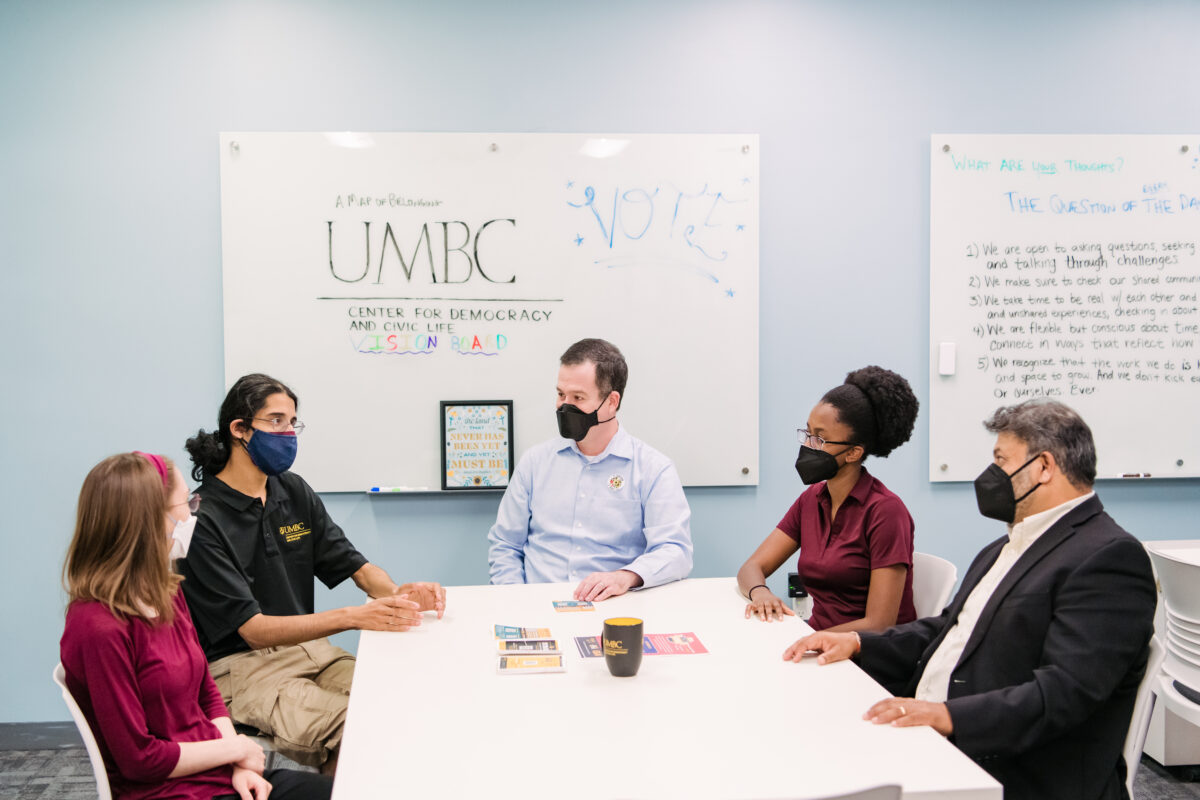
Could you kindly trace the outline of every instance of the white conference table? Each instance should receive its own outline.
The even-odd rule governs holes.
[[[781,660],[783,649],[810,629],[793,617],[780,624],[743,619],[744,605],[733,578],[687,580],[605,601],[589,612],[555,612],[551,601],[571,599],[573,584],[450,587],[447,591],[447,610],[442,621],[427,613],[423,626],[405,633],[362,632],[333,800],[418,797],[531,798],[815,798],[891,783],[902,784],[905,798],[949,800],[1001,800],[1001,786],[932,729],[876,726],[861,719],[863,711],[888,693],[850,661],[820,667],[811,657],[798,665]],[[709,654],[645,656],[635,678],[610,677],[603,658],[581,658],[573,637],[599,634],[605,617],[625,615],[644,618],[646,633],[695,632]],[[495,624],[550,628],[564,650],[566,673],[497,675]]]

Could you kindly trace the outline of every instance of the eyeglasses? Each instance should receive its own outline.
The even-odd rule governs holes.
[[[256,421],[264,422],[268,425],[270,432],[277,433],[284,432],[290,428],[297,435],[301,434],[306,427],[305,423],[298,420],[294,420],[290,422],[281,416],[276,417],[264,418],[252,418]]]
[[[201,501],[201,496],[197,493],[193,493],[186,502],[188,508],[190,513],[195,514],[199,509]],[[185,503],[178,503],[170,507],[171,509],[180,505],[184,505]]]
[[[813,434],[805,428],[801,428],[797,430],[798,441],[802,444],[806,444],[815,449],[821,449],[826,444],[854,445],[855,442],[827,440],[820,436]]]

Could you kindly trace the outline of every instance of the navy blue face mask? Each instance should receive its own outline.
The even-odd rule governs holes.
[[[298,449],[298,437],[293,433],[275,433],[259,430],[255,430],[248,443],[241,439],[253,464],[268,476],[274,476],[286,471],[293,465]]]

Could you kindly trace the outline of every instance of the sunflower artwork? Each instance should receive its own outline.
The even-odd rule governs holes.
[[[492,490],[503,489],[508,485],[513,461],[512,420],[512,401],[441,401],[442,429],[442,488],[446,490]]]

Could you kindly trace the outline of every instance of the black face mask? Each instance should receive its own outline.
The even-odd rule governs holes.
[[[835,456],[821,450],[802,445],[795,463],[795,467],[804,484],[808,485],[833,478],[840,468]],[[842,453],[846,452],[850,448],[846,448]]]
[[[995,463],[989,465],[974,481],[974,485],[978,508],[983,516],[1010,524],[1014,522],[1017,504],[1026,498],[1042,484],[1037,483],[1018,499],[1013,488],[1012,478],[1039,457],[1042,453],[1038,453],[1010,475]]]
[[[603,424],[613,420],[615,416],[603,421],[598,420],[598,414],[599,406],[595,411],[588,413],[583,411],[573,404],[564,403],[556,411],[558,428],[561,436],[578,442],[585,438],[590,429],[597,424]]]

